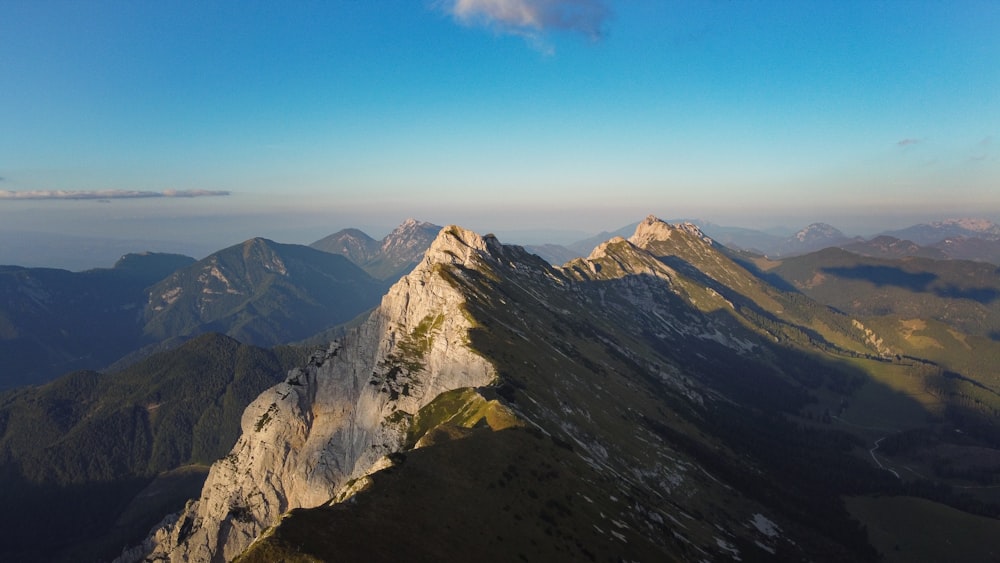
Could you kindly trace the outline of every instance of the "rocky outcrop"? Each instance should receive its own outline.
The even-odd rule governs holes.
[[[443,229],[419,265],[392,287],[370,318],[352,334],[314,355],[309,365],[291,371],[284,382],[262,393],[246,410],[242,419],[242,435],[230,454],[213,465],[199,500],[190,503],[175,522],[165,524],[137,555],[169,561],[228,561],[241,552],[284,512],[292,508],[317,506],[330,501],[344,484],[369,472],[384,456],[402,448],[409,421],[418,410],[446,390],[489,385],[495,378],[493,366],[467,347],[470,322],[463,310],[464,298],[442,275],[442,265],[451,264],[472,267],[503,259],[504,248],[493,237],[483,237],[457,227]]]

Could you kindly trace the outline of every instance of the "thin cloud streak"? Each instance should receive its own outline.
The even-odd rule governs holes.
[[[447,11],[464,24],[485,24],[509,33],[529,36],[551,30],[575,31],[596,39],[604,35],[603,27],[611,12],[602,0],[448,0],[444,2]]]
[[[57,190],[9,191],[0,190],[0,200],[99,200],[122,199],[167,198],[186,198],[226,196],[230,195],[230,191],[218,190],[176,190],[170,189],[161,191],[115,190],[103,190],[81,191]]]
[[[913,145],[921,143],[922,139],[909,138],[905,138],[897,142],[897,146],[904,147]]]

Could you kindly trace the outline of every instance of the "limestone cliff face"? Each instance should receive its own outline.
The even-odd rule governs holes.
[[[442,392],[456,388],[485,386],[495,379],[493,366],[468,348],[469,321],[464,311],[465,297],[444,279],[441,270],[451,264],[473,267],[502,259],[503,247],[492,237],[483,237],[456,227],[443,228],[420,264],[391,288],[371,317],[345,339],[314,355],[309,365],[291,371],[284,382],[262,393],[246,410],[242,419],[242,435],[228,456],[214,464],[199,500],[191,503],[174,523],[165,523],[136,555],[175,561],[228,561],[245,549],[263,529],[275,523],[282,513],[295,507],[313,507],[328,502],[347,481],[365,474],[385,455],[400,450],[410,417]]]

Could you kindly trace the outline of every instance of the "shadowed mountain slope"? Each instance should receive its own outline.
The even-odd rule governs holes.
[[[146,299],[145,289],[180,268],[195,262],[191,257],[169,254],[144,253],[124,255],[112,268],[73,272],[55,269],[0,266],[0,390],[21,385],[42,383],[58,375],[77,369],[100,369],[142,344],[140,314]]]
[[[88,560],[113,557],[126,542],[136,540],[167,511],[176,510],[201,487],[206,470],[177,473],[164,481],[154,495],[139,494],[158,474],[189,464],[207,465],[226,454],[238,437],[241,413],[253,398],[279,380],[289,366],[302,363],[307,355],[295,349],[282,348],[270,351],[248,346],[219,334],[208,334],[116,373],[76,372],[39,387],[14,390],[0,396],[0,499],[5,509],[0,516],[5,532],[0,543],[0,559],[7,561]]]

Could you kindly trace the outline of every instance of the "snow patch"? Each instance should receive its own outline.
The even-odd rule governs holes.
[[[774,538],[780,536],[780,528],[772,521],[760,513],[755,513],[750,523],[755,528],[762,534],[770,538]]]
[[[716,542],[717,546],[723,550],[731,555],[735,560],[740,561],[741,559],[738,549],[733,545],[721,538],[715,537]]]

